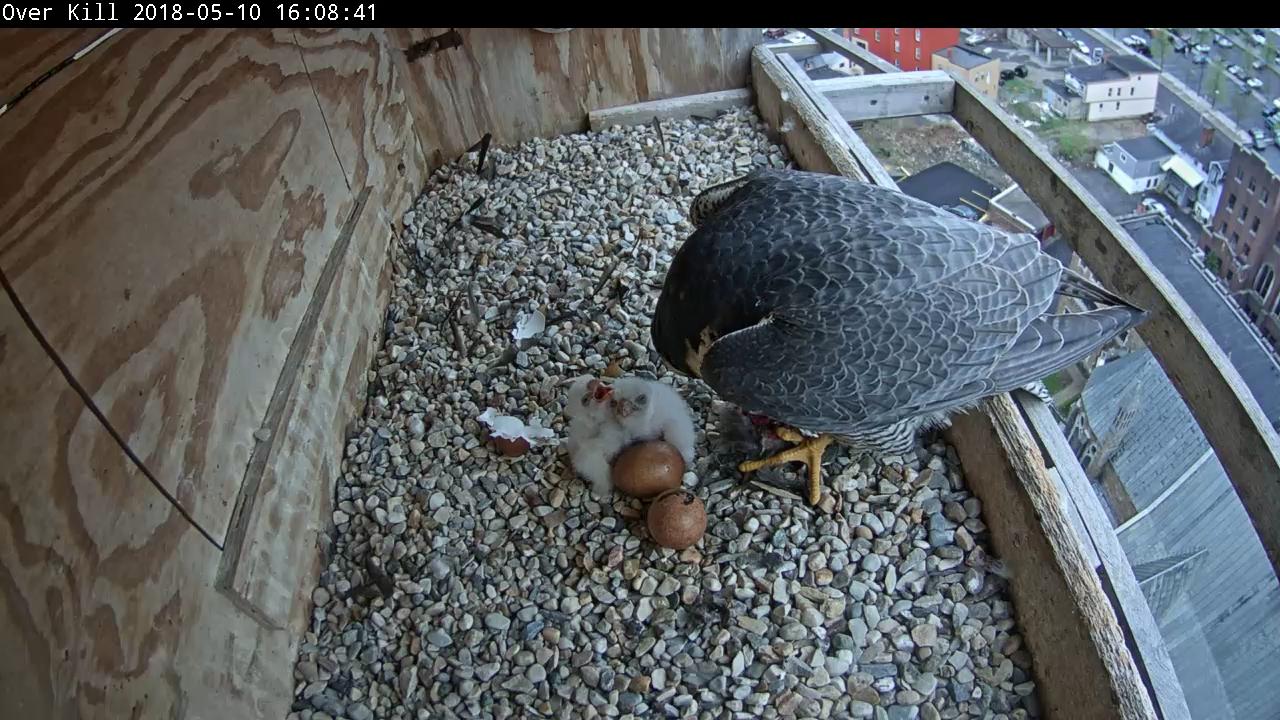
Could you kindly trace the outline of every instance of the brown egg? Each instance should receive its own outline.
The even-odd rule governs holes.
[[[705,532],[707,521],[704,504],[694,493],[684,488],[666,491],[652,503],[648,511],[647,524],[649,531],[655,542],[664,547],[679,550],[685,549],[697,543]]]
[[[654,498],[666,490],[680,487],[685,468],[684,460],[674,446],[662,440],[655,440],[636,443],[625,448],[615,459],[612,466],[612,477],[615,488],[623,494],[640,499]]]
[[[495,436],[490,436],[493,443],[502,454],[508,457],[514,457],[521,456],[530,449],[530,443],[524,438],[506,438]]]

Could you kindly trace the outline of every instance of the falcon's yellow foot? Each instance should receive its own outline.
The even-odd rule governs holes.
[[[797,431],[788,427],[779,427],[776,432],[781,439],[787,442],[796,443],[794,447],[763,459],[744,462],[739,465],[739,471],[746,473],[790,462],[797,461],[804,463],[808,470],[808,501],[811,506],[816,506],[820,500],[820,492],[822,468],[822,462],[825,451],[832,441],[832,436],[822,435],[812,438],[806,438]]]

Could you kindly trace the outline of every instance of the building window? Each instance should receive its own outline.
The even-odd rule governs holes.
[[[894,42],[894,52],[896,53],[900,52],[900,41],[896,40]]]
[[[1270,266],[1264,264],[1260,270],[1255,281],[1255,289],[1263,300],[1267,298],[1274,279],[1274,273]]]
[[[1280,315],[1280,296],[1278,296],[1275,305],[1272,310],[1273,314]]]
[[[1243,253],[1246,258],[1251,254],[1251,246],[1247,243],[1244,244]]]
[[[900,28],[894,28],[893,31],[894,36],[896,37],[900,35]]]
[[[1226,235],[1225,234],[1227,227],[1227,223],[1224,221],[1221,225],[1219,233]],[[1280,237],[1278,237],[1278,242],[1280,242]]]
[[[1269,200],[1269,189],[1264,188],[1262,192],[1261,201],[1261,205],[1265,206]]]
[[[880,37],[880,33],[879,29],[878,29],[874,31],[874,41],[879,42],[881,38]]]
[[[1238,232],[1232,232],[1232,246],[1234,247],[1238,246],[1239,237]]]
[[[1256,190],[1256,185],[1255,178],[1251,177],[1248,184],[1248,191],[1252,193]]]
[[[914,33],[915,39],[916,42],[920,42],[922,38],[922,33],[921,29],[917,28]]]
[[[1229,210],[1233,210],[1236,202],[1236,196],[1233,192],[1229,197],[1227,208]]]
[[[1115,109],[1118,110],[1120,109],[1121,104],[1118,100],[1115,104]]]
[[[1260,225],[1260,218],[1256,216],[1251,226],[1250,232],[1256,235]]]
[[[1114,88],[1108,88],[1108,97],[1111,97],[1113,93]]]
[[[921,59],[921,48],[917,47],[914,52],[915,58],[917,61]]]
[[[1130,89],[1130,94],[1132,97],[1135,93],[1136,88],[1132,87]]]
[[[853,34],[856,36],[860,36],[860,34],[861,28],[853,28]]]
[[[1243,180],[1243,169],[1238,167],[1236,175],[1237,180]]]

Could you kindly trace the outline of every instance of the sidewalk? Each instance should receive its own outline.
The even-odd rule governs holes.
[[[1203,116],[1208,118],[1219,131],[1223,132],[1236,143],[1246,143],[1248,137],[1244,130],[1222,112],[1213,108],[1210,104],[1192,90],[1179,79],[1171,74],[1161,72],[1159,82]],[[1083,31],[1115,52],[1141,57],[1131,49],[1114,39],[1102,29],[1094,28],[1082,28]]]

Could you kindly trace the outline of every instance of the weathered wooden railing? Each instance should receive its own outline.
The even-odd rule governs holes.
[[[1280,440],[1237,371],[1188,305],[1125,230],[1050,153],[1040,141],[965,81],[952,79],[952,91],[943,93],[934,86],[929,94],[936,103],[951,103],[943,111],[923,100],[919,88],[946,82],[923,72],[903,73],[827,30],[805,29],[822,50],[839,52],[864,70],[862,77],[815,83],[830,83],[829,98],[839,97],[843,121],[947,112],[997,161],[1054,223],[1084,263],[1103,284],[1151,311],[1151,318],[1137,330],[1192,413],[1240,497],[1274,569],[1280,569]],[[1117,596],[1126,627],[1132,633],[1159,710],[1164,717],[1187,717],[1187,710],[1162,641],[1113,532],[1059,428],[1046,409],[1030,402],[1022,404],[1023,414],[1079,516],[1098,557],[1099,574]]]

